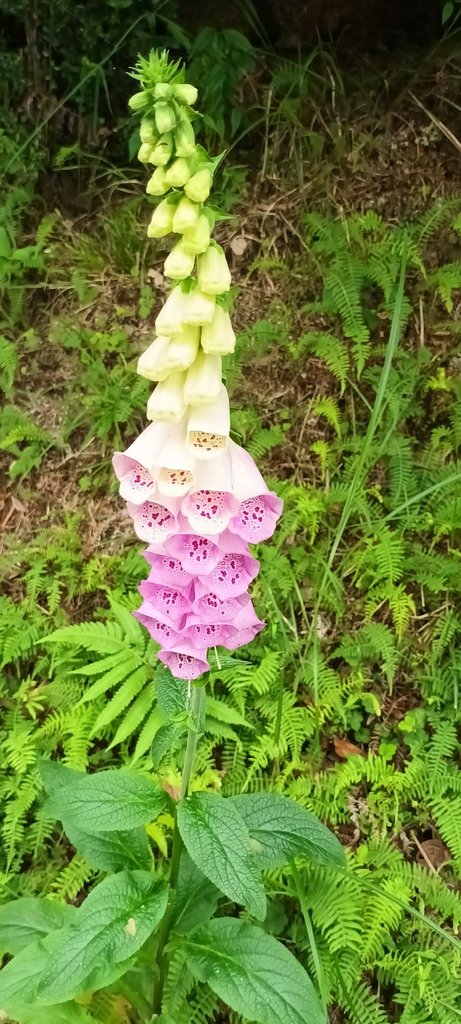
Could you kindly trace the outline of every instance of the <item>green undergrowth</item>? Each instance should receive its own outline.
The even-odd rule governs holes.
[[[357,1024],[455,1024],[460,1015],[461,835],[460,716],[461,563],[459,555],[461,399],[459,341],[461,199],[428,201],[422,214],[399,226],[370,209],[339,215],[324,204],[299,218],[294,255],[276,260],[256,254],[247,286],[270,273],[278,297],[242,333],[226,374],[234,395],[233,435],[247,445],[286,504],[275,539],[256,551],[262,565],[253,598],[268,627],[250,646],[233,655],[217,652],[211,677],[213,688],[198,754],[198,787],[235,793],[268,789],[291,795],[336,830],[348,853],[347,873],[300,863],[303,915],[297,909],[297,881],[290,868],[268,872],[271,928],[307,963],[337,1019]],[[2,337],[0,348],[1,384],[5,397],[0,428],[0,448],[9,483],[0,621],[2,680],[2,861],[0,883],[3,898],[51,892],[56,900],[78,901],[97,876],[97,869],[66,841],[46,814],[38,766],[40,757],[60,758],[69,768],[94,769],[123,764],[156,771],[174,796],[184,740],[181,730],[160,745],[167,673],[156,665],[156,646],[129,612],[138,605],[137,582],[148,570],[125,523],[109,466],[111,450],[131,439],[143,423],[147,384],[135,376],[136,356],[145,345],[162,292],[155,266],[160,251],[145,248],[139,200],[134,196],[99,214],[92,226],[76,231],[57,214],[42,218],[25,234],[12,210],[0,252]],[[167,983],[176,992],[177,1024],[219,1019],[213,995],[196,989],[178,950]],[[123,995],[88,997],[87,1013],[104,1024],[122,1024],[130,1019]],[[148,831],[155,858],[167,857],[172,819],[164,813]]]

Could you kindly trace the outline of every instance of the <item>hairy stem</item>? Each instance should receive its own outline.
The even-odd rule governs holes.
[[[154,988],[153,1014],[152,1021],[161,1013],[164,988],[168,969],[168,954],[166,950],[169,937],[170,926],[175,892],[177,884],[182,850],[182,841],[178,826],[176,813],[174,829],[170,873],[170,895],[167,909],[160,926],[156,958],[158,975]],[[190,720],[181,783],[180,800],[184,800],[188,793],[192,775],[194,758],[198,736],[205,693],[204,687],[192,686],[192,691],[190,703]]]

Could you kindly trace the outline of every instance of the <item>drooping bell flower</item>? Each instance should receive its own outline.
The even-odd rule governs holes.
[[[173,223],[175,206],[165,198],[156,208],[153,213],[147,229],[147,234],[149,238],[161,238],[173,231]]]
[[[208,248],[200,257],[198,261],[198,272],[197,277],[199,286],[205,293],[210,294],[219,295],[229,291],[231,283],[231,276],[227,260],[221,247],[216,247],[210,244]]]
[[[236,340],[229,314],[222,306],[216,304],[213,318],[211,322],[203,325],[200,339],[203,350],[206,354],[215,354],[226,355],[234,352]]]
[[[221,385],[217,400],[212,404],[203,404],[193,406],[189,399],[189,408],[187,419],[186,445],[190,453],[200,460],[214,459],[219,453],[225,451],[228,445],[230,425],[230,414],[228,394],[225,386]],[[192,394],[195,399],[198,393],[197,389],[187,391],[187,377],[184,392],[186,398]],[[206,357],[211,359],[221,357]]]
[[[166,260],[164,266],[164,275],[175,280],[182,280],[190,276],[193,270],[195,262],[195,258],[194,254],[185,248],[182,242],[178,242],[171,251]]]
[[[186,374],[181,371],[169,373],[167,378],[158,383],[147,404],[147,414],[148,418],[157,422],[163,422],[178,423],[183,419],[185,411],[185,405],[183,396]]]
[[[180,234],[192,230],[196,227],[200,212],[199,205],[193,202],[185,196],[182,196],[175,210],[173,220],[173,231]]]

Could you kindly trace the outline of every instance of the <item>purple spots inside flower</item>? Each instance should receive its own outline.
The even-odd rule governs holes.
[[[269,493],[247,499],[241,503],[237,515],[230,520],[229,529],[240,536],[247,542],[257,543],[267,539],[273,534],[277,520],[281,512],[282,502],[276,495]]]
[[[162,646],[166,648],[176,646],[181,640],[179,633],[174,630],[169,624],[162,622],[140,612],[134,612],[136,617],[147,629],[151,637]]]
[[[158,657],[171,671],[176,678],[188,680],[192,680],[197,678],[203,674],[209,667],[206,657],[206,651],[197,651],[195,655],[178,651],[168,651],[164,650],[159,652]]]
[[[223,643],[227,637],[236,632],[232,625],[217,623],[198,623],[188,627],[183,634],[196,646],[202,649],[204,645],[209,646],[224,644]]]
[[[168,550],[179,559],[182,567],[188,572],[194,575],[207,573],[217,565],[221,554],[217,545],[207,538],[199,536],[195,534],[179,534],[170,540]]]
[[[150,554],[148,559],[152,569],[149,578],[150,581],[163,585],[169,586],[188,587],[192,581],[192,577],[186,572],[178,559],[168,555],[154,554]]]
[[[187,517],[191,526],[198,532],[202,531],[206,532],[219,533],[224,531],[228,524],[230,516],[235,505],[232,496],[222,491],[214,491],[203,489],[190,494],[184,501],[182,507],[183,514]]]
[[[137,462],[126,475],[125,479],[132,490],[141,492],[153,486],[153,480],[148,470]]]
[[[186,469],[177,468],[169,469],[171,468],[162,467],[159,472],[158,479],[159,488],[162,492],[162,488],[166,493],[182,495],[188,491],[193,482],[193,473]]]
[[[225,450],[227,443],[227,435],[223,435],[202,431],[191,431],[189,434],[189,439],[193,448],[206,451],[221,450]]]
[[[194,613],[208,623],[213,623],[223,621],[230,621],[233,617],[249,600],[246,595],[235,598],[221,599],[214,592],[209,592],[199,598],[194,602],[193,609]]]
[[[231,594],[236,596],[242,594],[246,591],[249,584],[257,573],[259,567],[257,562],[249,556],[229,553],[225,555],[211,573],[214,590],[218,596],[223,597]]]
[[[133,511],[129,510],[132,515],[136,532],[139,537],[149,543],[155,544],[163,541],[177,530],[177,521],[174,515],[166,508],[162,505],[154,502],[145,502],[140,506],[136,507]]]

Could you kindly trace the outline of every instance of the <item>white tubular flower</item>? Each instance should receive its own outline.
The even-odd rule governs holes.
[[[152,146],[155,145],[158,137],[153,120],[149,117],[145,116],[141,121],[139,129],[139,133],[142,144],[148,143]]]
[[[229,442],[230,418],[229,401],[226,387],[222,386],[216,403],[205,407],[193,408],[188,413],[186,443],[188,451],[198,459],[212,459],[226,450]]]
[[[179,423],[184,416],[185,408],[185,404],[183,396],[183,392],[185,380],[185,374],[181,372],[173,372],[164,380],[159,383],[149,399],[147,407],[147,415],[149,419],[158,422],[164,422]]]
[[[186,231],[183,235],[182,244],[187,251],[197,254],[206,252],[210,244],[210,227],[208,219],[204,214],[200,214],[195,227],[191,230]]]
[[[221,389],[221,378],[222,374],[221,357],[216,355],[207,355],[200,350],[194,363],[188,370],[184,386],[184,400],[186,405],[197,406],[209,406],[216,402],[219,397]]]
[[[189,106],[193,106],[196,102],[198,95],[197,89],[192,85],[183,83],[185,84],[176,84],[172,86],[172,92],[176,99]]]
[[[176,208],[173,219],[173,228],[174,232],[182,234],[186,231],[192,230],[196,227],[200,211],[198,205],[194,203],[186,196],[182,196]]]
[[[160,135],[170,132],[175,127],[176,121],[176,116],[174,110],[167,103],[161,102],[157,102],[155,106],[155,121],[157,129]]]
[[[147,229],[147,236],[150,238],[160,238],[172,232],[173,228],[173,220],[175,209],[175,205],[167,199],[163,199],[159,204],[154,211],[150,222]]]
[[[200,326],[210,323],[213,319],[216,304],[214,296],[209,296],[202,292],[199,288],[196,288],[187,295],[184,307],[183,320],[184,324],[195,326]]]
[[[173,161],[173,162],[166,173],[166,180],[169,186],[177,188],[183,188],[191,175],[191,169],[189,161],[183,158],[179,157]]]
[[[153,477],[155,465],[171,430],[168,424],[150,424],[134,442],[123,452],[115,452],[113,458],[113,467],[119,481],[119,493],[125,500],[137,505],[151,499],[156,489]]]
[[[222,307],[216,304],[214,317],[210,324],[206,324],[202,327],[201,336],[201,345],[205,354],[213,354],[226,355],[234,352],[235,348],[235,334],[232,327],[229,313]]]
[[[186,250],[180,241],[173,248],[167,257],[164,264],[164,275],[175,280],[181,280],[190,276],[193,270],[195,262],[195,258],[194,254]]]
[[[173,137],[170,132],[161,138],[154,146],[149,157],[149,163],[163,167],[169,162],[173,151]]]
[[[168,439],[164,445],[154,467],[153,477],[160,494],[169,497],[178,497],[187,494],[193,484],[194,476],[194,459],[186,449],[185,440],[185,423],[181,423],[171,431]]]
[[[188,198],[195,202],[205,202],[210,193],[213,177],[212,170],[208,168],[204,168],[196,172],[186,181],[184,189]]]
[[[146,189],[147,194],[150,195],[157,196],[165,194],[168,190],[168,186],[165,180],[165,173],[162,167],[158,166],[151,176],[147,184]]]
[[[231,284],[231,275],[226,258],[222,249],[211,244],[198,261],[198,283],[200,288],[208,294],[218,295],[228,291]],[[185,238],[183,243],[187,246]]]
[[[170,342],[169,338],[165,336],[158,336],[152,343],[141,355],[138,360],[137,369],[137,373],[145,378],[156,382],[165,380],[170,371],[167,362],[167,354]]]
[[[187,120],[182,120],[176,128],[174,137],[175,143],[175,151],[177,156],[183,158],[187,158],[193,155],[196,149],[195,136],[192,124]]]
[[[148,164],[153,146],[149,143],[142,143],[138,151],[137,155],[140,162]]]
[[[184,317],[186,302],[190,296],[183,292],[181,287],[177,284],[173,289],[167,298],[155,321],[156,330],[159,335],[168,336],[172,336],[177,334],[182,330],[183,324],[187,322]]]
[[[194,327],[186,326],[179,334],[172,337],[170,341],[167,353],[168,362],[171,370],[186,370],[193,364],[197,356],[199,345],[199,327]]]
[[[140,357],[138,361],[137,372],[142,376],[153,381],[164,381],[173,372],[187,370],[193,363],[197,355],[199,343],[199,328],[186,327],[183,331],[171,338],[164,336],[158,337]]]

